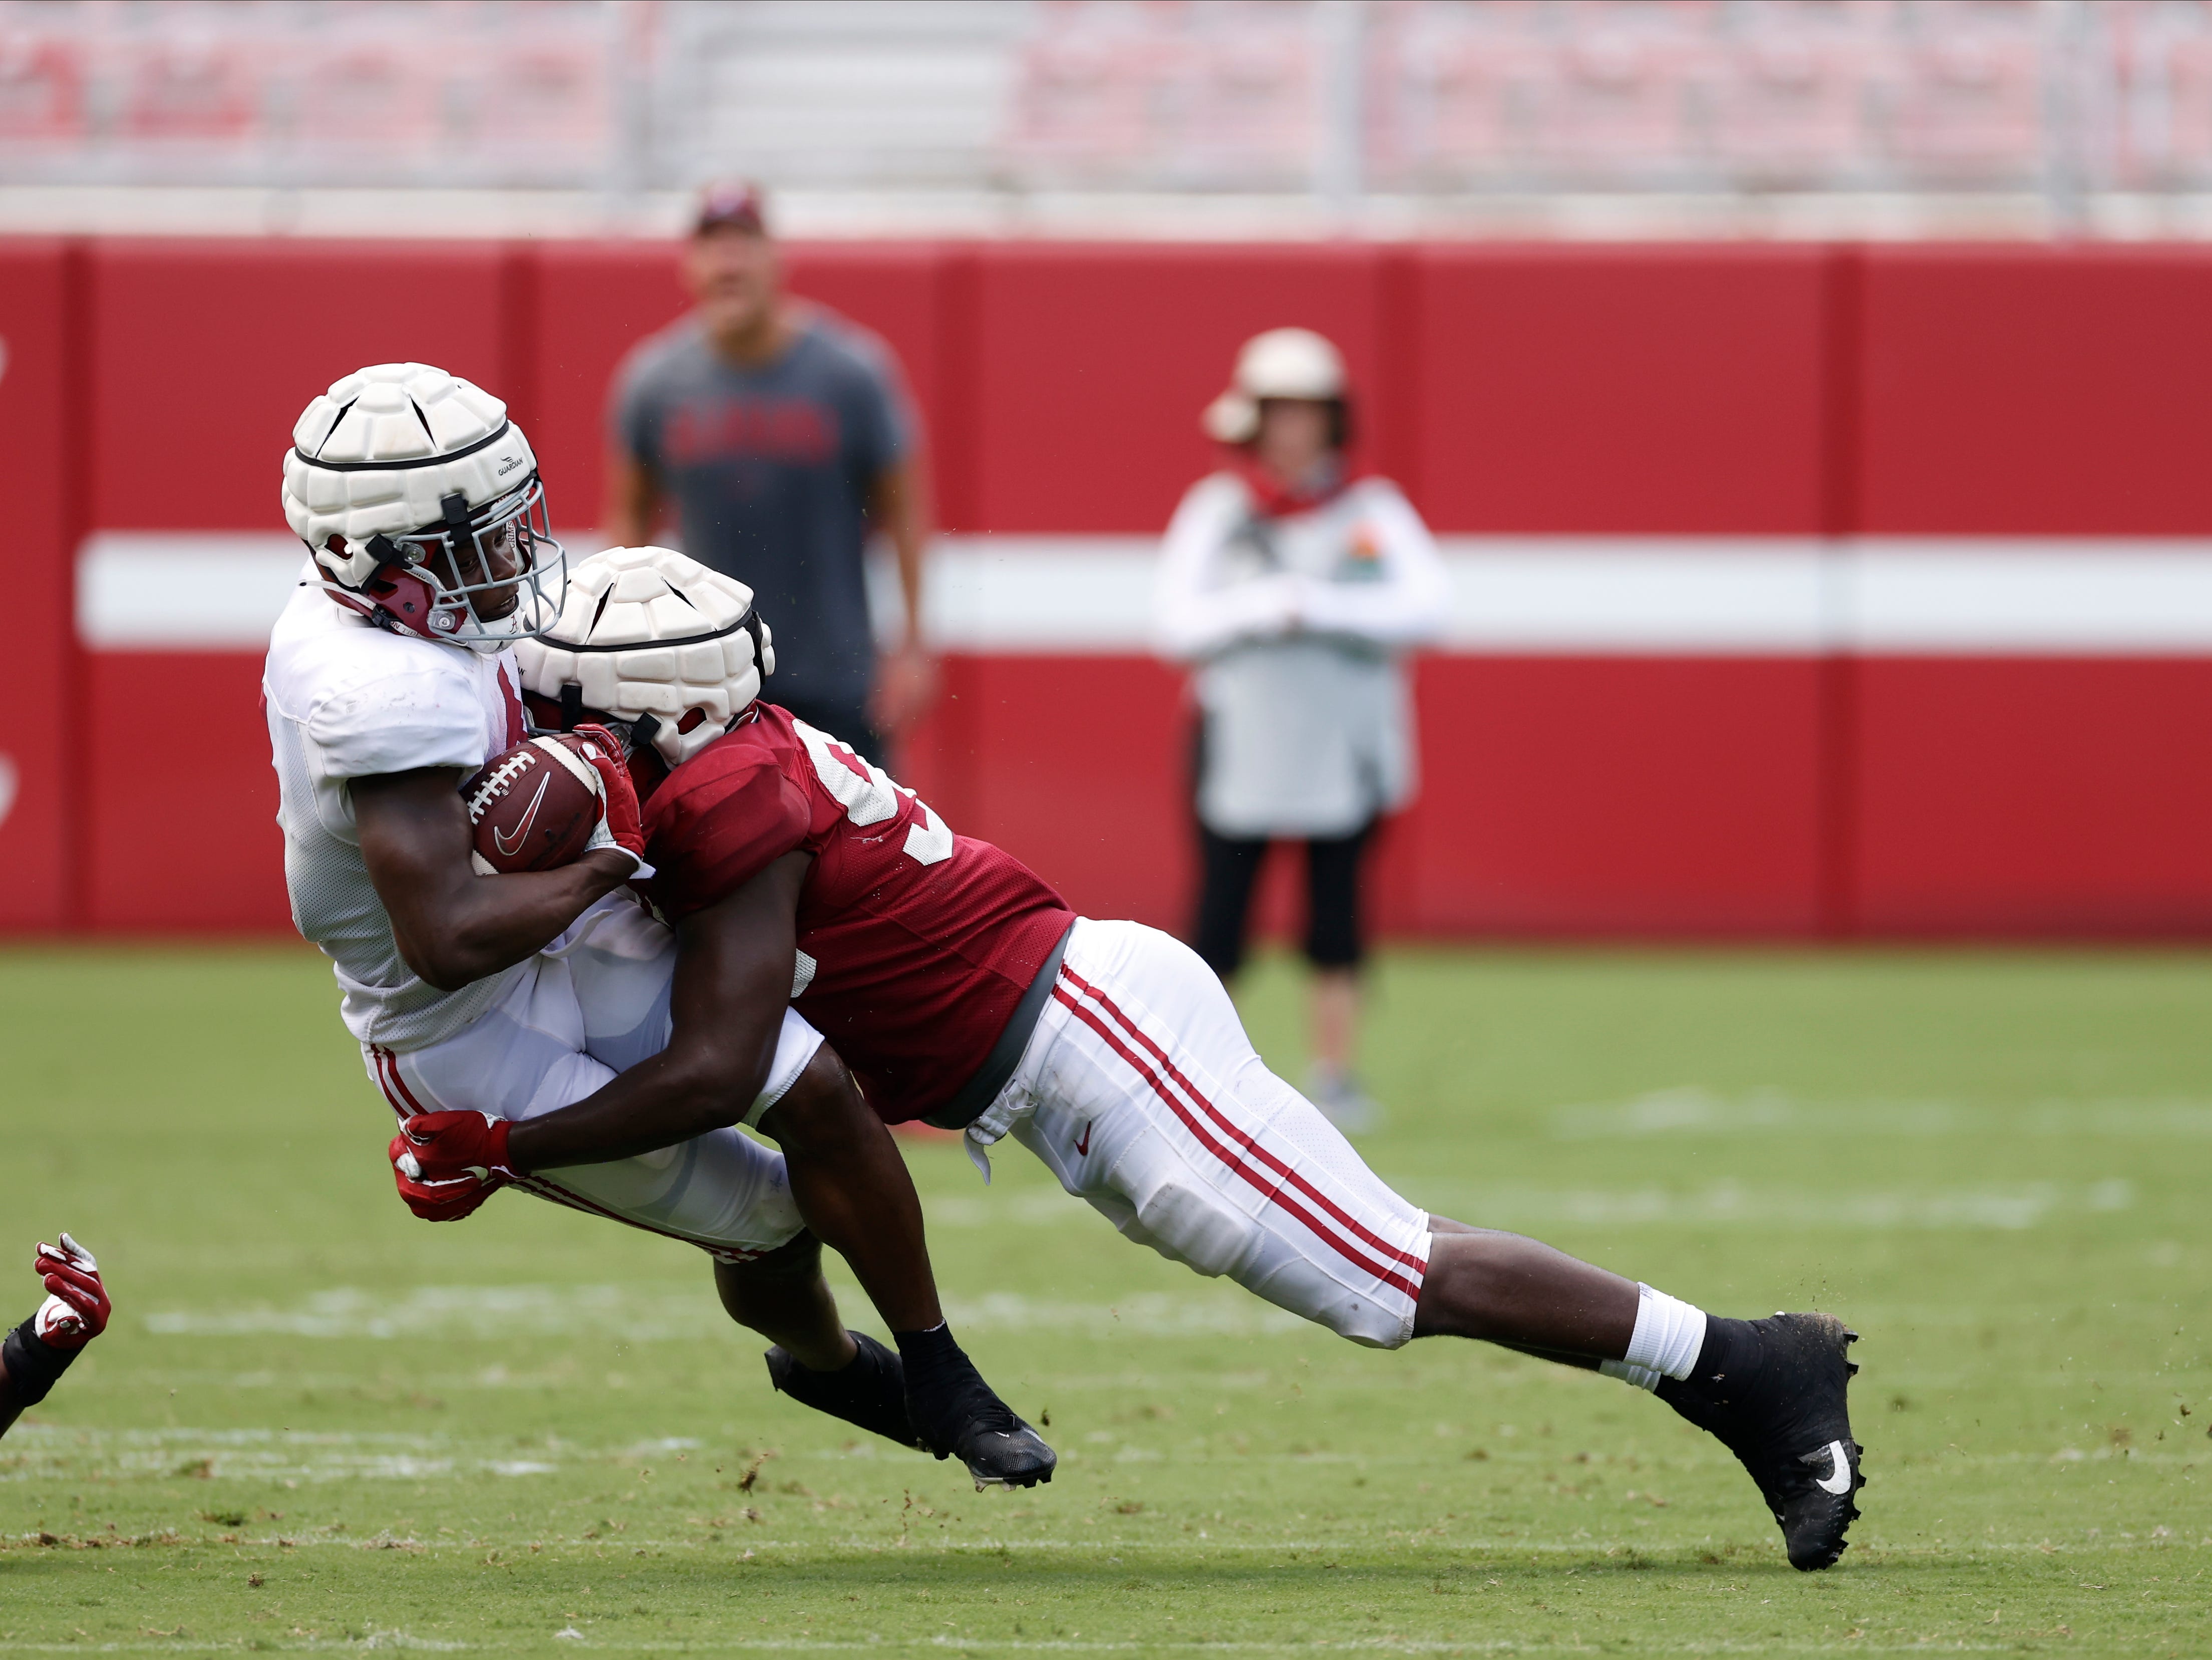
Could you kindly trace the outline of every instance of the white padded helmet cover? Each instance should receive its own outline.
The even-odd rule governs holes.
[[[441,522],[443,499],[458,490],[474,512],[521,488],[537,470],[534,454],[520,428],[508,422],[505,404],[468,381],[423,363],[376,364],[343,377],[311,403],[297,422],[283,464],[283,501],[288,521],[334,581],[358,589],[373,576],[380,558],[368,550],[372,538],[405,536]],[[350,471],[344,465],[410,461],[426,465]],[[334,555],[326,545],[333,533],[343,538],[344,556]]]
[[[753,603],[750,588],[670,549],[649,546],[605,550],[573,566],[562,619],[540,639],[518,642],[515,648],[527,690],[556,699],[564,684],[577,684],[586,707],[630,722],[649,713],[659,721],[652,742],[671,768],[680,764],[721,735],[727,722],[759,696],[763,676],[775,672],[773,642],[763,625],[763,661],[756,663],[751,634],[738,625]],[[690,732],[678,732],[678,723],[693,708],[704,713]]]

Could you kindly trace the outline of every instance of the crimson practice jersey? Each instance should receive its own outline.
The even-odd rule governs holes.
[[[955,835],[921,801],[841,743],[773,705],[759,704],[757,714],[680,767],[648,798],[644,815],[655,902],[672,922],[726,897],[780,856],[798,849],[815,855],[796,914],[801,989],[795,1004],[852,1067],[875,1112],[890,1123],[921,1117],[946,1104],[982,1066],[1017,1004],[1074,917],[1057,892],[997,846]]]

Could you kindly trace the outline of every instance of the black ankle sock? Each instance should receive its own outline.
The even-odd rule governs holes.
[[[1686,1383],[1711,1382],[1741,1373],[1755,1361],[1759,1339],[1751,1322],[1708,1316],[1704,1340],[1690,1378]]]
[[[924,1331],[902,1331],[892,1334],[910,1384],[931,1383],[954,1369],[969,1370],[970,1364],[951,1333],[948,1323],[941,1323],[937,1326]]]

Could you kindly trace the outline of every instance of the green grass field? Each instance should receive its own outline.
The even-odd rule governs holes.
[[[1377,1170],[1437,1211],[1526,1231],[1724,1312],[1833,1308],[1864,1333],[1854,1408],[1870,1481],[1851,1551],[1826,1575],[1794,1574],[1749,1483],[1720,1449],[1626,1387],[1466,1344],[1363,1352],[1126,1244],[1010,1145],[988,1192],[950,1143],[912,1148],[956,1329],[1001,1389],[1060,1449],[1059,1479],[1033,1494],[975,1494],[953,1467],[848,1438],[769,1392],[755,1343],[721,1318],[697,1254],[511,1195],[456,1226],[417,1224],[393,1200],[381,1149],[391,1126],[341,1030],[320,958],[278,950],[0,953],[0,1105],[8,1176],[0,1316],[28,1311],[32,1243],[65,1225],[99,1253],[118,1308],[112,1331],[0,1447],[0,1649],[586,1650],[1724,1651],[1960,1650],[2201,1655],[2211,1651],[2212,958],[2195,955],[1398,952],[1381,965],[1370,1073],[1393,1122],[1364,1145]],[[1261,1047],[1297,1076],[1295,980],[1275,966],[1249,990]]]

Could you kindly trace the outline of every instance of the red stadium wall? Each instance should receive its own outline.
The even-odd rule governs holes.
[[[84,402],[73,369],[82,351],[84,271],[82,256],[54,243],[0,244],[0,331],[7,354],[0,372],[0,451],[10,458],[5,531],[15,610],[7,648],[0,654],[0,694],[9,714],[0,750],[0,927],[48,929],[67,926],[84,915],[72,842],[81,819],[71,806],[84,776],[81,710],[79,665],[72,623],[70,556],[83,522]]]
[[[1212,458],[1194,423],[1243,337],[1292,321],[1330,333],[1352,364],[1364,458],[1402,483],[1439,533],[1529,538],[1776,539],[1919,547],[1918,539],[2212,538],[2212,252],[2029,248],[794,246],[793,286],[878,331],[897,352],[926,427],[942,520],[951,532],[1150,536]],[[1432,654],[1418,667],[1425,794],[1386,839],[1376,891],[1380,921],[1397,933],[1542,936],[2203,936],[2212,933],[2212,658],[2187,649],[1900,650],[1844,642],[1823,648],[1468,648]],[[86,647],[72,623],[72,569],[85,538],[107,532],[268,532],[276,520],[276,450],[309,393],[359,362],[411,356],[504,391],[537,442],[562,525],[596,516],[603,389],[623,350],[683,309],[666,246],[0,241],[0,439],[12,459],[8,530],[17,616],[0,672],[12,719],[0,739],[0,929],[258,930],[286,926],[278,841],[251,651]],[[1139,654],[1036,650],[957,654],[942,703],[901,767],[956,827],[1005,841],[1095,913],[1177,921],[1188,883],[1181,678]]]

